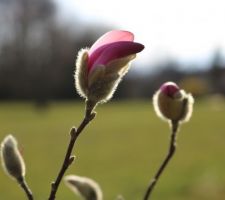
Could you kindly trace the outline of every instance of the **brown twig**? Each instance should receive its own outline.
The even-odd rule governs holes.
[[[150,197],[153,190],[161,175],[165,169],[169,162],[172,158],[176,150],[176,142],[177,134],[179,126],[183,119],[185,115],[187,107],[188,101],[187,97],[186,99],[185,97],[182,102],[182,109],[180,114],[177,118],[176,120],[170,120],[171,126],[171,132],[170,143],[168,153],[166,157],[159,168],[154,177],[150,183],[144,196],[144,200],[148,200]]]
[[[31,191],[24,178],[22,176],[19,180],[18,178],[18,182],[21,187],[24,191],[28,199],[29,200],[33,200],[33,196]]]
[[[77,129],[74,127],[71,129],[70,134],[70,140],[63,163],[55,181],[51,184],[51,192],[49,197],[48,200],[54,200],[56,195],[56,193],[63,177],[65,173],[68,168],[72,163],[74,159],[74,156],[71,156],[75,143],[78,137],[83,130],[89,123],[92,119],[93,120],[96,114],[95,112],[92,112],[96,104],[88,101],[86,103],[86,110],[85,115],[83,120]]]
[[[172,121],[171,124],[172,128],[171,126],[172,131],[170,141],[169,149],[168,153],[166,157],[162,163],[160,167],[156,173],[154,177],[150,183],[150,185],[148,187],[144,197],[144,200],[148,200],[149,199],[152,192],[161,175],[169,162],[173,156],[175,152],[176,148],[176,138],[179,122],[175,121]]]

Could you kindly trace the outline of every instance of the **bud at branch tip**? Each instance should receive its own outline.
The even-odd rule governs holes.
[[[14,178],[19,182],[24,179],[25,173],[25,164],[23,159],[18,149],[18,147],[16,139],[11,135],[7,135],[9,136],[6,136],[1,144],[1,157],[2,165],[6,173],[13,178]]]
[[[171,82],[165,82],[160,88],[154,95],[153,98],[153,103],[154,109],[157,115],[161,118],[168,121],[171,121],[179,123],[180,122],[187,122],[190,118],[192,114],[194,100],[191,94],[186,93],[185,91],[180,89],[175,83]]]

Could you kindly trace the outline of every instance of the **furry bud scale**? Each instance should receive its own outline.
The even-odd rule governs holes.
[[[158,116],[163,119],[168,120],[180,122],[185,122],[189,120],[192,114],[194,100],[191,94],[187,94],[185,91],[180,89],[175,83],[171,82],[167,82],[162,85],[158,91],[154,94],[153,98],[153,102],[154,108]]]
[[[25,164],[23,159],[18,149],[16,139],[11,135],[7,135],[1,144],[1,155],[2,163],[3,167],[7,174],[9,174],[9,175],[17,180],[21,180],[25,175]]]

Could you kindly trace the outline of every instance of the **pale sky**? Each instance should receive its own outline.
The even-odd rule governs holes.
[[[96,23],[111,24],[119,29],[128,30],[134,33],[136,38],[135,41],[145,44],[145,50],[138,56],[138,60],[144,64],[148,62],[153,63],[162,61],[168,58],[175,59],[184,63],[199,62],[206,63],[210,58],[211,53],[217,48],[222,48],[225,53],[225,0],[109,0],[54,0],[58,1],[61,7],[62,15],[66,19],[71,21],[76,17],[80,17],[81,20],[91,23]]]

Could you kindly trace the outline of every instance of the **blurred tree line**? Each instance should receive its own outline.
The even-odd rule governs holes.
[[[73,74],[74,72],[74,62],[79,49],[90,45],[103,33],[114,28],[97,25],[93,27],[87,24],[85,25],[75,21],[73,27],[58,22],[57,17],[57,6],[50,0],[0,0],[0,99],[5,100],[33,100],[39,103],[44,103],[53,99],[66,99],[77,98],[74,86]],[[120,86],[116,95],[118,98],[135,97],[150,97],[162,82],[171,80],[180,83],[184,88],[198,96],[210,93],[220,93],[225,94],[225,66],[224,61],[219,51],[216,52],[210,68],[204,71],[186,72],[178,70],[178,63],[174,62],[166,62],[164,66],[160,66],[158,71],[153,73],[147,72],[143,75],[127,76]]]
[[[198,65],[190,66],[193,70],[182,70],[182,64],[179,63],[173,60],[168,60],[162,64],[159,64],[155,67],[157,70],[153,72],[147,72],[143,75],[137,76],[132,76],[128,77],[126,81],[122,82],[120,92],[121,95],[136,97],[151,97],[163,82],[170,81],[176,82],[182,88],[188,92],[192,93],[196,97],[204,97],[210,95],[220,95],[220,97],[225,96],[225,58],[222,54],[222,52],[220,49],[216,49],[210,63],[204,68],[200,69]],[[132,90],[127,89],[132,87]]]
[[[73,78],[74,68],[74,63],[78,50],[82,47],[88,46],[101,34],[106,31],[104,27],[81,27],[77,21],[73,24],[78,30],[72,31],[72,29],[66,25],[64,26],[57,21],[57,8],[53,1],[49,0],[0,0],[0,25],[1,29],[0,34],[0,99],[33,99],[41,102],[48,99],[69,98],[75,97]]]

